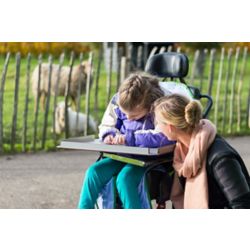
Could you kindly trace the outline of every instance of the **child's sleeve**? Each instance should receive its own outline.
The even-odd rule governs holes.
[[[119,131],[121,124],[120,124],[121,122],[118,117],[115,111],[115,110],[117,107],[115,100],[116,100],[116,94],[111,100],[107,107],[103,117],[100,125],[99,126],[99,138],[103,141],[105,137],[109,135],[111,135],[115,136],[116,134],[120,134],[120,131]]]
[[[175,143],[175,141],[171,141],[162,133],[156,129],[153,129],[149,130],[127,131],[125,135],[125,141],[127,146],[147,147],[154,148],[161,147],[166,145],[170,145]]]

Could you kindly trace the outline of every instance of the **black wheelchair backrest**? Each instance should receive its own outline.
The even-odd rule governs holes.
[[[189,62],[187,56],[183,54],[175,52],[167,52],[165,53],[157,54],[149,58],[147,62],[145,67],[145,71],[153,75],[164,78],[170,77],[171,78],[184,78],[188,73],[189,66]]]
[[[175,78],[179,78],[182,83],[186,83],[185,82],[183,78],[188,74],[189,65],[189,61],[187,56],[183,54],[175,52],[165,52],[167,53],[156,54],[149,58],[147,62],[145,67],[145,71],[151,74],[160,78],[165,78],[170,77],[171,79]],[[192,86],[188,86],[188,87],[192,93],[194,98],[199,100],[203,98],[207,100],[207,104],[204,111],[203,116],[205,118],[207,117],[209,112],[211,109],[213,102],[211,96],[205,94],[201,94],[199,89],[197,88]]]

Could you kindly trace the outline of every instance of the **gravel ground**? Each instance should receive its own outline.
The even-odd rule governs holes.
[[[89,165],[97,159],[98,153],[83,151],[60,151],[56,152],[29,154],[22,154],[3,156],[0,157],[0,189],[1,193],[0,200],[0,208],[76,208],[84,174]],[[238,137],[236,138],[228,138],[229,143],[238,150],[244,160],[250,172],[250,137]]]

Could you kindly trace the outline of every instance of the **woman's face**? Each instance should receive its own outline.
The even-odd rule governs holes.
[[[177,139],[176,136],[175,132],[173,130],[173,126],[172,126],[163,120],[163,119],[160,114],[155,113],[155,116],[156,128],[162,132],[169,140],[175,140]]]

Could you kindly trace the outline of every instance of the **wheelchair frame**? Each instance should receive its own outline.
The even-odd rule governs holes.
[[[157,54],[149,58],[145,67],[145,71],[159,78],[163,78],[164,83],[168,77],[173,81],[178,78],[180,82],[184,84],[188,87],[192,94],[195,99],[199,100],[203,99],[207,99],[207,104],[205,110],[203,114],[203,118],[206,118],[208,115],[213,103],[211,96],[205,94],[201,94],[199,89],[195,87],[189,85],[185,82],[184,78],[188,73],[189,61],[186,55],[181,53],[173,52],[167,52],[165,53]],[[154,198],[157,204],[157,208],[166,208],[165,204],[169,197],[171,190],[168,189],[166,194],[166,185],[160,185],[163,183],[159,183],[158,190],[153,190],[152,187],[149,187],[151,194],[155,191],[156,195],[151,195],[151,202]],[[156,162],[156,163],[151,165],[147,167],[145,173],[148,177],[153,171],[163,172],[170,177],[170,174],[167,170],[167,168],[163,169],[163,166]],[[122,208],[122,204],[118,197],[116,208]],[[166,159],[166,163],[171,164],[173,157],[169,155],[170,158]],[[96,160],[98,161],[103,158],[103,152],[100,152],[100,157]]]

